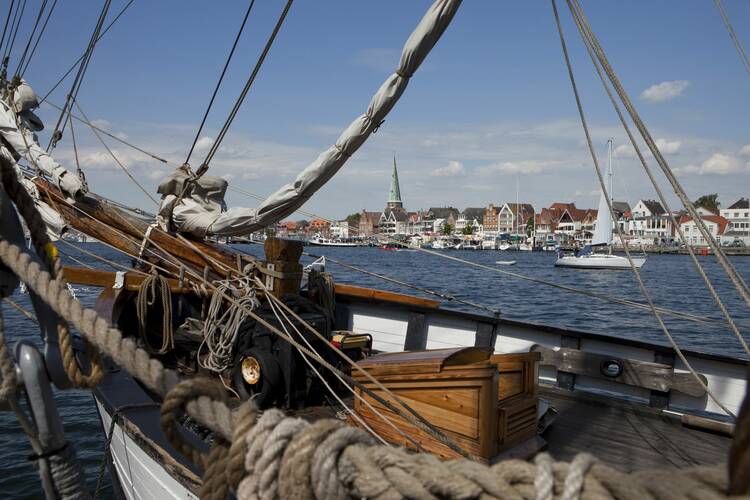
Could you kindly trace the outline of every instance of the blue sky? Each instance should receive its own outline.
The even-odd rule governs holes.
[[[303,207],[326,217],[340,217],[362,209],[381,210],[387,197],[393,153],[398,159],[402,195],[409,210],[445,205],[464,207],[515,200],[516,179],[520,172],[521,197],[538,207],[556,201],[574,201],[581,207],[596,207],[596,181],[580,128],[548,0],[510,2],[467,0],[387,120],[333,180]],[[296,0],[259,76],[212,165],[211,174],[227,176],[231,184],[265,196],[287,182],[335,140],[343,128],[366,108],[371,96],[396,65],[402,45],[431,2],[421,0],[365,2]],[[584,10],[628,92],[691,196],[717,191],[725,205],[750,192],[750,78],[742,66],[712,1],[646,2],[584,1]],[[88,116],[106,129],[177,162],[183,161],[248,2],[242,1],[201,2],[137,0],[98,45],[78,98]],[[562,1],[560,8],[576,74],[598,151],[603,156],[608,136],[616,140],[614,196],[632,202],[655,194],[629,148]],[[99,12],[100,2],[60,1],[25,77],[43,96],[84,49]],[[258,0],[199,145],[210,144],[245,81],[284,3],[280,0]],[[123,174],[83,125],[75,127],[83,165],[93,191],[148,209],[153,205]],[[114,152],[152,192],[166,170],[161,164],[110,140]],[[725,0],[725,6],[744,46],[750,49],[750,1]],[[67,164],[73,164],[69,132],[54,153]],[[13,54],[18,57],[33,19],[27,13]],[[229,205],[253,206],[258,202],[230,192]],[[58,113],[47,106],[39,113],[51,129]],[[61,104],[70,84],[68,80],[50,99]],[[114,0],[111,16],[126,2]],[[197,164],[206,150],[201,148],[192,161]],[[32,13],[39,3],[29,0]]]

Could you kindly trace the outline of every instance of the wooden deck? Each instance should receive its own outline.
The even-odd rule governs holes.
[[[548,450],[555,459],[569,461],[579,452],[590,452],[603,462],[625,472],[655,468],[676,468],[697,465],[709,465],[727,461],[731,441],[730,437],[683,426],[680,421],[648,408],[609,399],[598,398],[540,386],[540,398],[548,400],[558,411],[557,417],[542,435],[548,444]]]

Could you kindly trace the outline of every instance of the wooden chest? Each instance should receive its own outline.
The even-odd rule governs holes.
[[[535,353],[492,355],[491,349],[471,347],[381,354],[360,362],[361,366],[420,415],[451,438],[466,451],[484,461],[489,461],[498,453],[533,436],[536,431],[536,378],[539,355]],[[358,388],[357,391],[382,417],[357,398],[354,409],[375,431],[390,442],[417,450],[414,443],[401,434],[405,434],[418,443],[422,449],[444,458],[457,458],[458,454],[428,434],[388,409]],[[377,388],[362,374],[355,371],[353,377],[376,394],[395,406],[399,406],[396,401]]]

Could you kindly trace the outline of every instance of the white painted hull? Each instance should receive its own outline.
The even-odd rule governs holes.
[[[158,462],[141,447],[135,440],[132,435],[123,428],[122,422],[127,419],[127,411],[114,427],[110,447],[111,464],[119,482],[120,489],[124,497],[129,500],[163,500],[168,499],[197,500],[198,496],[174,478],[162,464]],[[111,425],[111,416],[105,409],[101,402],[95,399],[106,439]]]
[[[615,255],[601,254],[592,254],[583,256],[566,256],[556,259],[555,266],[561,267],[566,267],[586,269],[631,269],[631,266],[627,258]],[[633,257],[632,260],[636,268],[642,267],[645,263],[647,259]]]

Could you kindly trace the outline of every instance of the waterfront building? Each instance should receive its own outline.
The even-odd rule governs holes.
[[[411,212],[407,224],[407,234],[412,235],[419,235],[432,234],[434,231],[434,220],[428,217],[428,212],[422,211],[415,212]]]
[[[515,233],[516,231],[520,234],[525,232],[527,222],[535,213],[534,207],[528,203],[517,203],[513,202],[503,204],[497,213],[497,233]]]
[[[576,208],[574,203],[570,203],[563,209],[554,234],[560,235],[560,241],[570,240],[581,241],[584,239],[582,235],[582,229],[583,221],[587,214],[587,210],[580,209]]]
[[[674,241],[675,229],[673,226],[668,213],[663,207],[660,202],[653,200],[639,200],[633,208],[631,212],[632,216],[630,221],[630,227],[629,234],[633,236],[642,244],[650,245],[655,244],[668,243]],[[719,215],[705,209],[700,215]]]
[[[447,224],[454,228],[459,215],[459,210],[453,207],[431,207],[427,213],[427,218],[434,221],[434,231],[437,232],[442,231],[442,227]]]
[[[403,206],[403,202],[401,197],[396,160],[394,155],[391,181],[388,199],[386,207],[380,215],[378,222],[378,233],[384,235],[392,236],[397,235],[406,235],[408,223],[411,215]]]
[[[481,208],[476,208],[468,207],[462,212],[461,212],[455,222],[455,233],[462,233],[467,226],[473,227],[473,234],[481,234],[483,231],[482,221],[485,209]]]
[[[285,235],[292,234],[296,233],[297,229],[297,223],[293,221],[281,221],[276,226],[277,233],[280,235]]]
[[[308,227],[307,225],[306,231],[311,234],[320,234],[324,236],[328,236],[330,227],[330,223],[326,220],[319,218],[315,218],[310,221]]]
[[[364,208],[360,214],[358,232],[359,235],[365,237],[369,237],[377,234],[379,228],[378,227],[381,212],[366,211]]]
[[[682,215],[678,222],[685,235],[686,240],[685,243],[692,246],[701,247],[708,246],[708,244],[703,236],[698,229],[695,221],[688,215]],[[715,215],[711,213],[710,215],[701,214],[701,219],[706,226],[709,232],[717,241],[721,240],[729,225],[729,221],[725,218],[719,215]]]
[[[330,238],[345,239],[350,238],[358,236],[358,227],[346,220],[342,220],[340,221],[335,221],[331,223],[329,229]]]
[[[727,245],[740,244],[738,242],[750,247],[750,199],[746,198],[741,198],[727,208],[720,210],[720,215],[729,221],[729,226],[722,236],[722,244]]]

